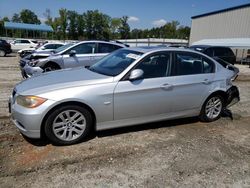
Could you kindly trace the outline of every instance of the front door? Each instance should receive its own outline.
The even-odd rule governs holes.
[[[64,68],[69,68],[82,66],[83,67],[88,67],[92,65],[95,61],[93,58],[93,55],[95,51],[95,43],[82,43],[78,45],[73,47],[66,52],[65,53],[63,56],[64,66]],[[77,52],[75,53],[77,54],[71,55],[69,54],[73,51]]]
[[[134,69],[140,69],[144,71],[143,79],[134,81],[131,81],[126,78],[118,83],[115,89],[114,94],[114,119],[118,120],[151,116],[162,114],[166,114],[171,112],[172,94],[172,86],[168,84],[168,76],[170,71],[171,53],[166,52],[160,53],[152,54],[142,60],[138,64]]]

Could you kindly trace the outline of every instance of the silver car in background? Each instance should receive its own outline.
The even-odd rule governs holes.
[[[199,116],[202,121],[208,122],[217,120],[221,116],[223,109],[239,101],[239,90],[231,84],[237,75],[233,70],[226,68],[211,58],[198,52],[188,50],[171,48],[123,48],[110,54],[88,69],[83,68],[71,69],[45,73],[41,75],[30,78],[16,85],[10,98],[9,104],[12,120],[21,133],[31,138],[40,138],[44,134],[53,144],[66,145],[73,144],[78,142],[88,135],[91,129],[102,130],[171,119]]]
[[[21,69],[22,72],[29,77],[38,74],[45,72],[68,68],[79,67],[89,67],[98,61],[98,60],[112,52],[118,49],[126,47],[124,44],[114,42],[98,41],[84,41],[74,44],[69,44],[59,48],[55,50],[53,54],[46,58],[40,59],[35,60],[25,64]]]

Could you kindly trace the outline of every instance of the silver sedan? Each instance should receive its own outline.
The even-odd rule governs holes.
[[[44,134],[53,144],[67,145],[77,143],[87,136],[92,129],[101,130],[172,119],[195,116],[199,116],[202,121],[208,122],[217,120],[221,116],[223,109],[239,101],[239,93],[238,88],[232,85],[232,81],[238,75],[235,67],[231,65],[223,65],[203,54],[189,50],[169,48],[123,48],[112,53],[102,59],[88,69],[84,68],[77,68],[45,73],[45,74],[28,79],[16,85],[10,98],[9,106],[12,119],[17,128],[26,136],[32,138],[39,138]]]

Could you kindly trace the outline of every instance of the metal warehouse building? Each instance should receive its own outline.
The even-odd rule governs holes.
[[[190,38],[190,44],[191,44],[200,40],[207,39],[240,38],[250,38],[250,3],[243,5],[239,6],[221,10],[200,15],[194,16],[192,18],[192,22]]]

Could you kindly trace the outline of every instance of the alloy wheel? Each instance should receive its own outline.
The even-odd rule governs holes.
[[[220,114],[222,110],[222,102],[220,98],[216,96],[217,97],[213,97],[207,101],[209,102],[206,103],[205,112],[206,116],[210,119],[214,119],[218,117]]]
[[[57,115],[53,122],[52,126],[52,130],[55,136],[59,139],[65,141],[72,141],[80,137],[84,132],[86,128],[86,119],[84,115],[80,112],[76,110],[66,110]]]

